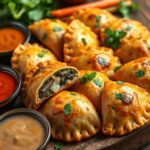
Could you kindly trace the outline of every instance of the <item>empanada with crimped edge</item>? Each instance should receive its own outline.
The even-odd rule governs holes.
[[[82,53],[92,51],[93,47],[97,47],[99,44],[99,42],[97,36],[92,32],[90,28],[85,25],[85,24],[78,20],[73,20],[69,25],[67,28],[66,32],[64,36],[64,61],[68,63],[72,57],[77,56],[78,56]]]
[[[52,63],[49,61],[41,63],[31,69],[25,76],[25,78],[23,84],[22,92],[23,102],[24,103],[26,107],[36,109],[45,101],[55,94],[64,89],[68,88],[76,82],[79,76],[79,73],[77,69],[73,67],[69,66],[68,66],[64,63],[60,62],[54,63]]]
[[[105,10],[99,9],[93,8],[95,9],[86,8],[88,9],[82,9],[74,13],[70,18],[70,20],[77,19],[78,19],[83,22],[85,23],[85,25],[89,26],[92,30],[94,32],[99,36],[99,33],[101,26],[106,24],[111,21],[116,21],[116,17],[112,15],[112,14]]]
[[[146,57],[150,57],[150,34],[146,35],[142,35],[136,38],[132,39],[130,39],[123,44],[121,44],[120,48],[116,50],[114,54],[119,57],[123,64],[127,63],[133,60],[135,60],[139,58]]]
[[[100,102],[100,98],[102,90],[104,87],[106,82],[109,82],[109,79],[102,73],[94,71],[86,70],[80,70],[80,74],[79,78],[80,77],[78,81],[71,87],[71,90],[74,91],[78,92],[86,96],[92,103],[95,107],[98,112],[100,112],[100,106],[99,108]],[[91,79],[89,78],[92,77]]]
[[[115,50],[115,55],[119,57],[121,60],[123,64],[136,59],[138,58],[150,56],[150,50],[149,52],[150,42],[150,35],[148,29],[143,25],[140,22],[129,19],[124,18],[122,19],[118,19],[117,21],[113,22],[111,22],[101,27],[101,33],[100,31],[102,44],[105,45],[105,41],[106,37],[105,32],[106,29],[109,29],[113,31],[117,30],[126,32],[126,35],[122,38],[121,38],[119,46],[120,47]]]
[[[30,25],[29,26],[30,31],[41,41],[41,43],[53,51],[54,54],[61,60],[63,60],[63,46],[64,34],[66,30],[67,26],[65,23],[60,20],[56,19],[45,19],[38,21]]]
[[[52,137],[57,140],[61,140],[66,142],[81,141],[81,140],[89,138],[95,135],[101,128],[101,122],[95,109],[91,102],[83,95],[80,94],[75,92],[67,91],[62,91],[50,99],[41,107],[40,112],[42,112],[48,119],[51,125],[52,129],[51,134],[52,132]]]
[[[119,58],[113,55],[113,53],[112,49],[107,48],[103,47],[99,47],[101,48],[93,48],[92,51],[84,53],[83,53],[79,56],[73,57],[71,58],[69,63],[67,64],[73,66],[81,70],[92,70],[99,71],[103,73],[109,77],[111,78],[114,74],[115,72],[115,68],[121,66],[121,64]]]
[[[113,78],[113,79],[118,80],[120,80],[132,83],[137,85],[145,89],[150,93],[150,57],[146,57],[138,59],[137,59],[126,64],[121,67],[115,74]]]
[[[102,112],[102,121],[103,123],[102,128],[102,132],[106,135],[124,135],[131,132],[136,129],[142,126],[149,121],[150,117],[150,97],[149,93],[145,90],[135,85],[128,83],[124,83],[120,81],[116,82],[107,82],[102,92],[101,101],[101,105],[100,105]]]
[[[56,62],[57,60],[57,59],[53,54],[52,52],[45,48],[35,43],[33,44],[27,43],[24,45],[20,44],[13,52],[13,54],[11,60],[12,68],[18,72],[21,76],[28,72],[31,68],[37,65],[38,63],[43,62],[48,60],[52,62]]]

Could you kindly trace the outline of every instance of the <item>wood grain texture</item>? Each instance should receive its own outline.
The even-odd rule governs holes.
[[[64,144],[62,148],[62,150],[101,150],[99,149],[108,150],[136,150],[140,148],[142,146],[150,142],[150,123],[143,127],[133,132],[128,135],[119,137],[108,137],[101,134],[103,133],[100,133],[94,137],[87,140],[81,142],[68,144],[69,143]],[[132,13],[131,18],[132,18],[139,21],[150,29],[150,0],[134,0],[134,1],[139,3],[140,5],[140,10],[137,12]],[[51,140],[50,144],[48,145],[47,150],[54,150],[54,145],[55,141]]]

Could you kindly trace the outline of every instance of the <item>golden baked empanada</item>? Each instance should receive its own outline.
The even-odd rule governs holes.
[[[147,35],[142,35],[138,37],[133,39],[129,39],[128,41],[121,45],[119,49],[116,50],[114,54],[119,57],[123,64],[139,58],[146,57],[150,57],[150,34],[145,34]]]
[[[103,73],[109,77],[111,78],[114,74],[115,72],[115,68],[119,66],[121,66],[120,59],[119,61],[118,57],[113,56],[113,51],[111,49],[103,47],[99,47],[101,48],[93,48],[92,51],[84,53],[83,52],[80,56],[72,57],[68,63],[68,65],[74,66],[75,67],[81,70],[92,70],[99,71]]]
[[[48,119],[51,125],[52,129],[51,134],[52,132],[52,137],[57,140],[62,140],[67,142],[78,141],[91,137],[97,133],[101,128],[101,123],[97,113],[93,105],[92,104],[85,96],[75,92],[66,91],[62,91],[50,99],[42,106],[40,110]]]
[[[135,85],[129,83],[125,83],[120,81],[116,82],[107,82],[102,92],[101,98],[101,102],[102,118],[103,125],[102,126],[102,130],[104,134],[109,135],[124,135],[131,132],[136,129],[142,126],[149,121],[150,117],[150,97],[149,93],[145,90]]]
[[[44,19],[39,21],[38,21],[30,25],[29,28],[34,35],[47,47],[51,49],[58,58],[62,60],[63,58],[63,44],[64,34],[66,30],[67,26],[65,23],[59,20],[55,19],[52,20],[48,19]]]
[[[145,89],[150,93],[150,57],[143,57],[145,58],[141,58],[130,62],[124,65],[118,70],[113,78],[116,80],[120,80],[132,83],[137,85]]]
[[[37,65],[38,63],[43,62],[48,60],[52,62],[56,62],[57,60],[55,56],[54,56],[52,52],[47,49],[43,48],[45,47],[40,46],[37,44],[30,44],[28,43],[24,45],[20,44],[13,52],[12,59],[11,57],[12,68],[17,71],[20,75],[24,75],[26,73],[33,67]]]
[[[25,80],[24,78],[22,93],[23,101],[26,107],[36,109],[46,100],[58,92],[69,87],[76,82],[79,76],[78,70],[76,68],[69,66],[68,66],[64,63],[60,62],[54,63],[48,61],[46,62],[40,63],[29,71],[25,76]]]
[[[93,8],[95,9],[86,8],[88,9],[82,9],[74,13],[70,18],[71,20],[76,19],[78,19],[83,22],[92,29],[92,31],[99,35],[99,33],[101,26],[106,24],[111,21],[116,21],[116,17],[112,15],[112,14],[105,10],[99,9]]]
[[[102,89],[104,88],[105,82],[108,82],[109,80],[104,74],[99,72],[86,70],[81,70],[80,73],[80,77],[78,81],[77,81],[75,85],[72,86],[71,90],[74,91],[78,92],[86,96],[93,104],[97,110],[99,113],[100,111],[100,106],[99,108],[100,102],[100,98]]]
[[[135,59],[143,57],[150,56],[150,50],[149,52],[150,42],[150,35],[148,29],[139,22],[129,19],[124,18],[122,19],[118,19],[117,21],[113,22],[111,22],[103,26],[102,26],[100,34],[101,34],[101,40],[102,42],[105,46],[113,48],[115,51],[115,55],[119,57],[123,63],[126,63]],[[112,43],[110,42],[113,41]]]
[[[66,32],[64,36],[64,59],[66,63],[70,62],[71,57],[78,56],[82,53],[85,52],[92,51],[93,47],[97,47],[99,44],[97,36],[91,31],[89,27],[85,26],[81,21],[77,20],[73,20],[67,28]]]

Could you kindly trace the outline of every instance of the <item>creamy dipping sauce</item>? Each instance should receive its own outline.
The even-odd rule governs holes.
[[[13,28],[3,28],[1,29],[0,30],[0,52],[7,52],[15,49],[17,46],[25,41],[25,34],[21,31],[17,29]]]
[[[23,115],[19,115],[21,116],[15,116],[11,118],[6,119],[1,125],[0,123],[0,150],[35,150],[43,143],[44,137],[44,129],[42,126],[42,124],[35,119],[31,117]]]

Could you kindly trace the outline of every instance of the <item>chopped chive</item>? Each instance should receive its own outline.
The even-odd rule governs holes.
[[[93,78],[96,76],[96,72],[91,72],[93,73],[89,73],[85,74],[81,79],[80,77],[80,83],[83,83],[81,84],[86,83],[89,81],[94,79]]]
[[[70,92],[71,95],[76,96],[77,94],[73,92]]]
[[[119,93],[120,94],[116,94],[116,99],[124,100],[122,99],[124,99],[123,94]]]
[[[102,82],[97,79],[94,79],[93,81],[95,85],[99,86],[97,87],[102,87]]]
[[[118,84],[124,84],[124,82],[122,81],[117,81]]]
[[[144,76],[145,72],[142,70],[140,70],[136,72],[135,75],[138,79],[139,78],[143,76]]]
[[[44,40],[46,40],[48,36],[47,33],[45,33],[42,38]]]
[[[87,43],[86,38],[83,38],[81,39],[83,44],[86,45],[87,45]]]
[[[38,53],[38,57],[42,57],[41,58],[45,56],[45,54],[49,51],[45,49],[44,50],[43,49],[41,53]]]
[[[60,27],[54,27],[53,30],[54,32],[58,32],[62,30],[62,28]]]
[[[121,67],[122,66],[119,66],[115,67],[114,71],[117,72]]]
[[[126,29],[126,31],[129,31],[133,28],[131,26],[127,26]]]
[[[69,115],[71,112],[71,104],[69,103],[65,105],[64,108],[64,113],[65,115]]]

